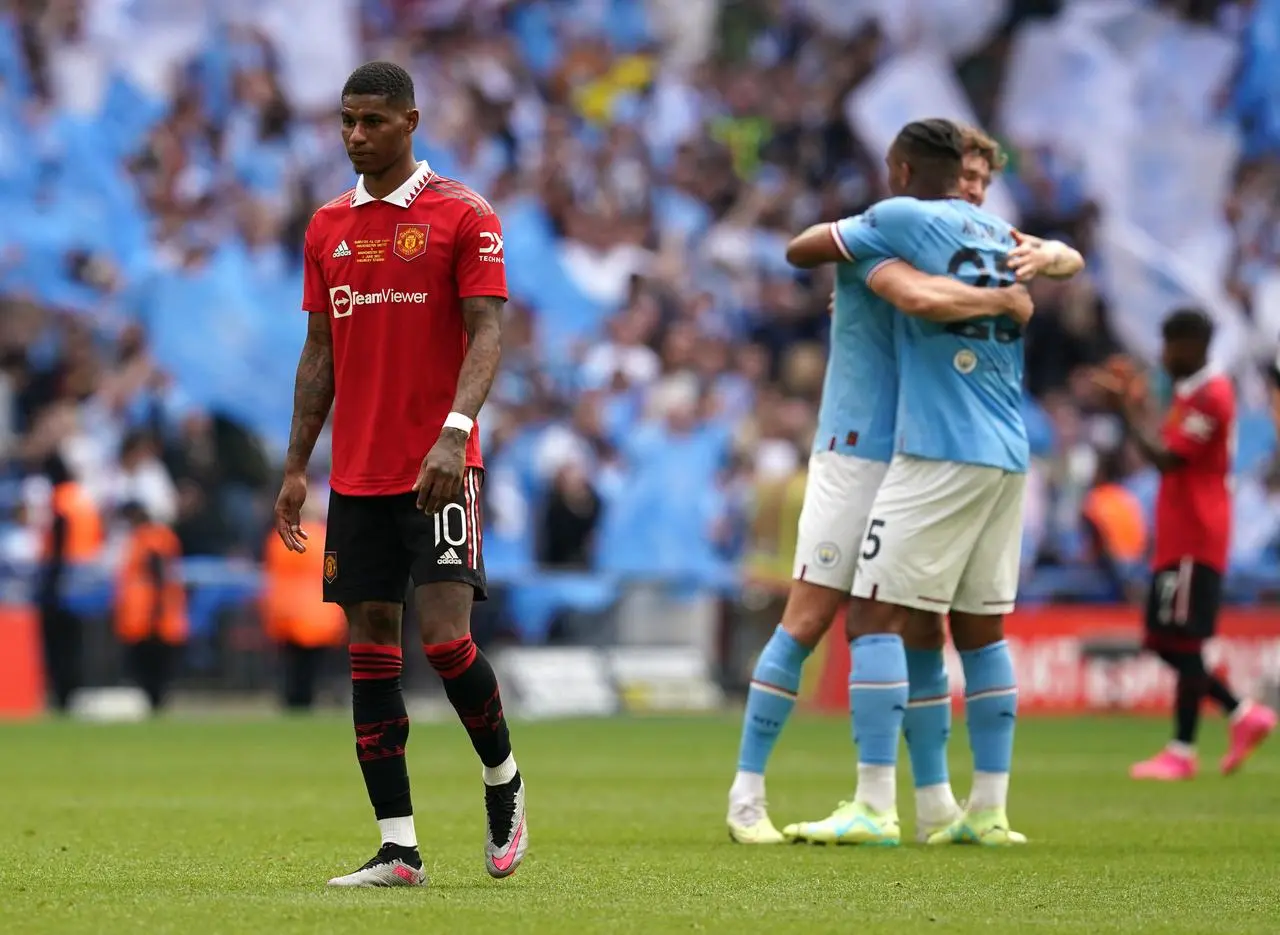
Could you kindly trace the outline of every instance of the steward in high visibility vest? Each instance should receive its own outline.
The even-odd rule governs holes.
[[[115,633],[120,642],[125,645],[132,676],[146,693],[154,709],[162,708],[172,679],[175,649],[186,642],[189,630],[185,587],[181,577],[181,548],[178,538],[169,527],[151,520],[142,506],[135,502],[124,505],[121,511],[130,528],[117,578],[115,605]]]
[[[334,573],[329,563],[336,563],[336,557],[317,548],[298,553],[288,549],[278,535],[273,532],[268,537],[264,551],[264,590],[261,602],[261,611],[266,634],[280,649],[283,672],[282,696],[285,707],[297,710],[309,709],[314,701],[316,683],[323,667],[325,654],[332,648],[345,646],[347,633],[345,617],[340,606],[323,602],[323,580]],[[316,533],[318,541],[323,541],[324,531],[322,526]]]
[[[71,697],[80,686],[83,678],[81,652],[83,621],[64,599],[65,573],[70,567],[91,563],[101,558],[103,542],[103,524],[97,505],[86,490],[72,475],[60,455],[51,454],[42,466],[51,486],[49,519],[43,530],[42,553],[34,596],[40,619],[45,668],[53,706],[60,711],[68,710]]]

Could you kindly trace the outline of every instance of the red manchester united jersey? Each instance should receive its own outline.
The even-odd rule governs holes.
[[[303,307],[308,313],[328,315],[333,339],[335,375],[331,488],[346,495],[402,494],[411,490],[424,457],[435,442],[452,407],[468,340],[460,300],[476,296],[507,297],[502,234],[498,217],[486,201],[461,183],[440,177],[423,161],[409,181],[385,198],[376,199],[365,190],[362,177],[356,188],[318,209],[306,231]],[[467,465],[482,466],[477,427],[466,444]]]
[[[1223,573],[1229,552],[1232,507],[1229,477],[1234,456],[1236,432],[1236,406],[1233,386],[1227,377],[1204,371],[1175,385],[1174,399],[1162,426],[1162,440],[1167,449],[1184,460],[1183,467],[1162,474],[1157,498],[1154,566],[1160,569],[1189,558]]]

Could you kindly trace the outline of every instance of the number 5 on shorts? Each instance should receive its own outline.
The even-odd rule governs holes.
[[[885,525],[885,521],[880,519],[871,519],[865,537],[864,547],[861,553],[861,558],[868,561],[873,560],[880,552],[882,543],[878,531]]]

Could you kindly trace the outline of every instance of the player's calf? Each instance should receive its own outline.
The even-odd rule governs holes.
[[[1003,618],[952,612],[953,637],[959,650],[966,681],[966,716],[975,772],[968,808],[973,812],[1006,808],[1017,710],[1017,688],[1012,659],[1007,642],[1002,638]]]
[[[731,839],[740,843],[782,843],[783,837],[772,825],[767,813],[764,774],[774,747],[795,705],[804,662],[830,626],[845,596],[843,591],[795,580],[789,594],[782,621],[762,651],[753,672],[744,714],[737,773],[730,790],[727,823]]]
[[[908,649],[906,653],[908,674],[908,702],[903,721],[903,732],[910,758],[915,788],[918,836],[921,841],[953,822],[961,812],[950,784],[947,751],[951,727],[951,700],[949,683],[942,649]]]
[[[467,631],[474,587],[466,582],[443,581],[417,587],[416,598],[426,657],[441,679],[445,690],[483,766],[482,775],[485,790],[486,822],[485,861],[490,876],[503,877],[514,873],[528,849],[524,785],[513,754],[496,674],[486,656],[480,651]],[[433,643],[431,637],[448,636],[461,631],[464,636]]]
[[[726,820],[731,838],[740,843],[780,843],[782,838],[773,827],[767,815],[764,773],[774,746],[796,702],[803,664],[813,648],[801,643],[780,625],[763,649],[754,669],[744,712],[737,771],[729,793],[729,812]]]
[[[879,814],[896,814],[896,771],[897,753],[908,696],[907,662],[901,634],[910,614],[910,609],[854,597],[847,617],[846,632],[850,639],[851,671],[849,690],[854,741],[858,751],[858,784],[854,801]]]
[[[426,882],[416,837],[405,754],[410,729],[401,686],[402,653],[397,640],[395,645],[370,642],[353,642],[349,648],[353,696],[353,713],[357,757],[383,841],[379,853],[354,872],[328,880],[331,887],[375,887],[421,885]],[[398,607],[364,604],[346,608],[354,638],[380,637],[386,639]]]
[[[382,843],[416,849],[417,843],[405,754],[410,727],[401,684],[402,652],[399,643],[399,606],[376,602],[363,602],[344,606],[353,640],[349,648],[352,684],[353,720],[356,739],[356,754],[380,831]]]

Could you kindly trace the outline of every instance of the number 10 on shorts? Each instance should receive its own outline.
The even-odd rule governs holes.
[[[467,524],[467,519],[464,507],[457,503],[448,503],[438,512],[433,514],[435,543],[437,547],[444,545],[456,547],[466,544]]]

